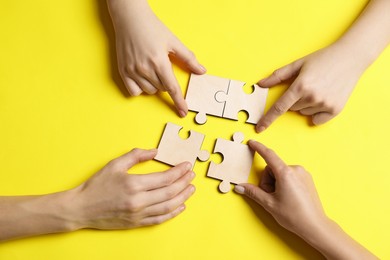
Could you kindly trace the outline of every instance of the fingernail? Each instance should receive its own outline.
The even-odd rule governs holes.
[[[266,128],[263,126],[258,127],[260,128],[256,128],[257,133],[259,133],[263,132]]]
[[[187,114],[188,113],[183,110],[181,110],[180,109],[179,114],[181,117],[185,117]]]
[[[191,194],[193,194],[194,193],[196,189],[195,190],[195,186],[192,185],[190,189]]]
[[[155,148],[148,150],[151,152],[155,152],[159,151]]]
[[[189,171],[192,167],[191,163],[187,162],[185,167],[186,171]]]
[[[259,81],[258,84],[260,87],[266,80],[267,79],[263,79]]]
[[[203,65],[199,64],[200,69],[204,72],[206,72],[207,71],[205,67]]]
[[[191,180],[195,178],[195,173],[193,172],[191,172],[190,175]]]
[[[185,210],[186,206],[185,208],[185,205],[183,205],[179,207],[179,211],[181,212]]]
[[[237,185],[234,187],[234,191],[239,194],[244,194],[245,192],[245,188],[242,186]]]

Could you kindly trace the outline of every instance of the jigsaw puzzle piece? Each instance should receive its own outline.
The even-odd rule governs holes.
[[[210,155],[208,151],[200,150],[205,136],[198,132],[191,130],[188,139],[182,139],[179,135],[179,133],[182,128],[181,126],[168,122],[166,126],[158,147],[158,153],[154,159],[161,162],[174,166],[185,161],[190,162],[193,167],[197,158],[202,161],[207,161]]]
[[[230,185],[231,183],[235,184],[244,183],[248,181],[248,179],[252,165],[254,156],[254,152],[246,145],[242,143],[244,139],[244,135],[240,132],[236,132],[233,136],[233,141],[218,138],[213,152],[222,154],[224,160],[219,164],[215,164],[214,162],[210,162],[209,168],[207,174],[208,177],[214,178],[222,181],[219,186],[219,190],[223,193],[229,192],[231,188]]]
[[[207,75],[199,75],[191,74],[186,95],[186,99],[188,106],[189,110],[199,113],[195,116],[195,121],[199,124],[204,124],[207,120],[206,114],[215,116],[222,117],[224,108],[224,104],[216,101],[215,96],[217,92],[227,92],[229,85],[230,80],[223,78],[215,76]]]
[[[243,91],[243,87],[245,83],[238,81],[234,81],[232,80],[230,84],[227,92],[220,92],[216,93],[216,101],[221,102],[225,102],[225,105],[223,114],[223,118],[227,118],[235,120],[238,120],[238,113],[241,111],[246,111],[248,115],[247,123],[256,124],[260,119],[264,112],[268,90],[267,88],[262,88],[257,85],[253,85],[253,91],[251,94],[247,94]]]

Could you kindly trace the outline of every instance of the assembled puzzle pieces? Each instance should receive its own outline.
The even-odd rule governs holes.
[[[179,136],[179,132],[182,128],[181,126],[168,122],[166,126],[158,147],[158,151],[156,156],[154,159],[173,166],[186,161],[190,162],[193,167],[197,158],[202,161],[207,161],[210,155],[208,151],[200,150],[204,139],[204,135],[195,131],[191,130],[188,139],[183,139]]]
[[[190,111],[198,112],[194,120],[199,124],[204,124],[207,120],[207,114],[230,119],[238,120],[237,116],[240,111],[246,111],[248,115],[247,123],[256,124],[260,119],[264,111],[268,90],[255,85],[253,87],[253,92],[250,94],[246,94],[243,90],[244,82],[208,75],[199,75],[191,74],[186,96],[186,100]]]
[[[224,104],[216,101],[215,94],[220,91],[226,92],[231,80],[209,75],[201,75],[191,74],[191,75],[186,95],[186,99],[189,109],[198,113],[195,118],[195,121],[199,124],[204,124],[207,120],[206,114],[222,117],[224,108]]]
[[[233,141],[231,141],[219,138],[217,139],[216,144],[214,148],[214,153],[221,153],[223,157],[223,161],[219,164],[215,164],[214,162],[210,162],[209,168],[206,176],[217,179],[222,180],[219,186],[219,190],[223,193],[229,192],[231,188],[230,185],[231,183],[236,184],[243,183],[247,183],[253,161],[254,156],[254,152],[246,145],[242,143],[244,139],[244,135],[240,132],[236,132],[233,136]]]

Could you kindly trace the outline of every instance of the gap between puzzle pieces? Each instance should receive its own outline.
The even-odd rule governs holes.
[[[241,111],[245,111],[248,115],[247,123],[256,124],[264,113],[266,101],[268,93],[268,89],[259,87],[257,84],[253,85],[253,91],[250,95],[243,91],[243,88],[246,83],[240,81],[228,79],[210,75],[201,75],[191,74],[190,80],[187,88],[186,99],[189,110],[199,113],[195,116],[195,121],[199,124],[204,124],[207,120],[207,115],[211,115],[234,120],[238,120],[238,113]]]
[[[219,186],[219,190],[224,193],[229,192],[231,183],[236,184],[247,182],[253,161],[254,153],[247,145],[243,144],[244,136],[240,131],[233,134],[233,141],[217,138],[213,153],[220,153],[223,158],[222,162],[218,164],[211,162],[206,176],[223,181]],[[191,163],[193,168],[197,158],[202,161],[208,160],[210,156],[208,151],[200,150],[205,136],[202,134],[192,130],[190,132],[190,136],[186,139],[182,139],[179,135],[182,126],[167,122],[165,129],[158,146],[158,151],[155,160],[174,166],[183,162],[187,161]]]

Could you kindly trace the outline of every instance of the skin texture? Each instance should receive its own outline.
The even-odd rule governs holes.
[[[116,45],[119,71],[123,81],[129,93],[134,96],[140,95],[141,93],[154,94],[159,90],[168,92],[172,99],[181,117],[187,116],[188,109],[183,97],[180,86],[177,81],[173,72],[170,56],[174,58],[187,67],[189,71],[198,74],[202,74],[207,71],[197,60],[195,56],[156,16],[150,8],[146,0],[108,0],[107,2],[112,19],[116,34]]]
[[[312,117],[312,122],[316,125],[322,124],[332,119],[341,112],[355,87],[362,74],[379,55],[390,42],[390,1],[386,0],[372,0],[348,31],[335,43],[274,71],[272,75],[257,82],[261,87],[268,88],[275,86],[283,82],[292,81],[285,93],[277,100],[257,124],[256,131],[261,132],[268,128],[277,118],[288,111],[297,111],[303,115]]]
[[[153,159],[156,154],[156,150],[149,150],[135,149],[130,152],[110,162],[101,170],[84,183],[73,189],[59,193],[37,196],[0,197],[0,241],[43,234],[73,231],[84,228],[103,229],[128,229],[159,224],[177,216],[185,209],[185,203],[194,192],[196,188],[190,183],[195,176],[191,169],[191,164],[187,162],[182,163],[166,171],[147,174],[128,174],[127,171],[136,164]]]
[[[248,197],[260,205],[272,215],[281,226],[303,238],[303,239],[329,259],[377,259],[374,255],[350,237],[333,221],[326,216],[312,178],[310,174],[302,166],[288,166],[280,159],[276,153],[262,144],[255,141],[250,141],[249,146],[261,156],[267,164],[259,186],[260,187],[250,184],[240,184],[235,187],[235,191]]]

